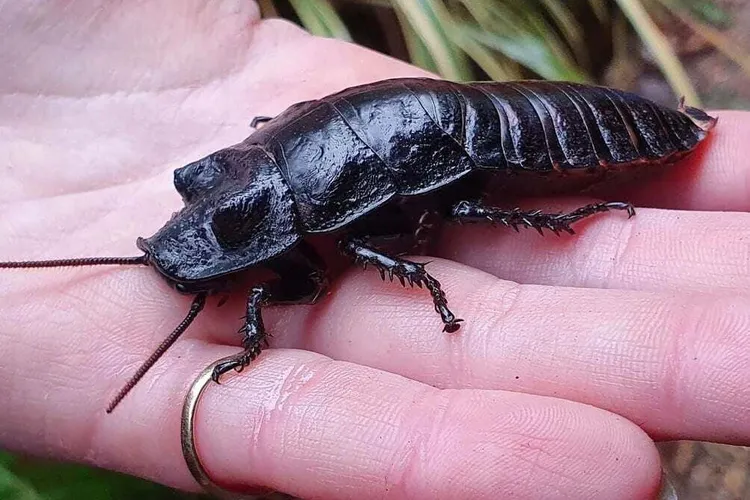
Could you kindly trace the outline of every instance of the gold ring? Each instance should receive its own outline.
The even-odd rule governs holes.
[[[195,442],[194,427],[198,404],[203,393],[212,380],[211,376],[215,367],[220,363],[233,359],[234,355],[219,360],[206,367],[193,382],[184,400],[181,419],[181,440],[183,455],[187,465],[194,479],[209,493],[217,498],[230,500],[257,499],[265,497],[267,495],[245,495],[227,490],[219,486],[211,480],[199,458]]]

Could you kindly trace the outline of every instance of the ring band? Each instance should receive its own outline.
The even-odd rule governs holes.
[[[214,369],[218,364],[231,359],[235,356],[229,356],[213,363],[204,369],[192,383],[183,403],[180,432],[183,455],[189,470],[196,481],[203,487],[205,491],[220,499],[233,500],[249,499],[257,500],[263,498],[267,498],[267,494],[261,495],[245,495],[227,490],[219,486],[211,480],[199,458],[195,442],[194,427],[198,404],[206,388],[212,381],[212,374]]]

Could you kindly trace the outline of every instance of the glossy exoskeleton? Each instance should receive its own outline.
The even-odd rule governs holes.
[[[145,255],[131,258],[72,259],[67,261],[7,263],[3,267],[49,267],[57,265],[113,264],[148,264],[180,292],[196,295],[190,313],[112,402],[109,412],[202,310],[207,295],[223,289],[226,281],[239,272],[258,266],[272,270],[278,277],[251,288],[247,301],[247,314],[242,333],[243,352],[215,369],[214,378],[232,369],[241,369],[259,354],[267,338],[260,311],[267,304],[316,302],[328,283],[326,265],[308,239],[321,232],[336,237],[341,252],[361,264],[374,266],[385,276],[428,289],[446,332],[456,332],[460,321],[450,309],[439,282],[421,265],[389,252],[384,242],[396,239],[406,251],[418,253],[442,221],[488,221],[516,229],[520,226],[573,234],[572,222],[615,208],[635,214],[630,203],[610,202],[588,205],[568,213],[555,214],[490,206],[485,199],[491,180],[506,179],[528,186],[584,186],[635,166],[673,163],[695,149],[717,121],[696,108],[667,109],[633,94],[606,88],[568,83],[535,81],[458,83],[415,78],[387,80],[348,89],[320,99],[295,104],[275,118],[258,117],[252,125],[265,124],[242,142],[218,151],[175,171],[174,184],[186,206],[155,234],[136,243]]]

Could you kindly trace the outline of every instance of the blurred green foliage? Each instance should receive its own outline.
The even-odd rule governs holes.
[[[109,500],[124,500],[137,498],[144,500],[196,500],[207,497],[179,492],[156,484],[125,475],[79,465],[55,463],[37,460],[28,460],[6,453],[0,452],[0,500],[73,500],[86,499]]]
[[[675,25],[685,25],[743,68],[750,79],[750,60],[721,30],[732,24],[731,16],[712,0],[377,0],[263,0],[261,6],[265,16],[281,15],[299,22],[313,34],[357,41],[354,30],[364,31],[379,24],[381,30],[398,32],[411,62],[446,79],[461,81],[490,79],[500,81],[528,77],[585,82],[600,82],[604,67],[600,62],[603,46],[615,47],[627,33],[617,29],[619,20],[624,20],[630,32],[638,36],[676,95],[683,96],[693,105],[700,105],[700,99],[674,48],[656,20],[666,18]],[[346,20],[343,15],[354,6],[376,12],[389,9],[394,16],[360,16]]]

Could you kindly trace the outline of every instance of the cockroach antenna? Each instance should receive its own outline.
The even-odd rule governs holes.
[[[165,339],[153,353],[141,366],[131,378],[116,395],[106,409],[106,413],[111,413],[114,409],[134,387],[146,373],[162,356],[187,329],[205,305],[206,293],[196,295],[188,314],[172,333]],[[145,254],[140,256],[128,257],[100,257],[31,261],[18,261],[0,262],[0,269],[19,269],[96,266],[111,265],[148,265],[148,256]]]
[[[187,329],[203,308],[205,304],[206,296],[205,292],[195,296],[193,301],[190,310],[184,319],[139,368],[113,399],[106,409],[107,414],[111,413],[114,409],[135,386],[147,372],[177,340]]]
[[[18,261],[0,262],[0,268],[11,269],[45,268],[62,267],[78,267],[108,265],[148,265],[148,260],[146,254],[133,257],[107,257],[77,258],[52,260],[30,261]]]

